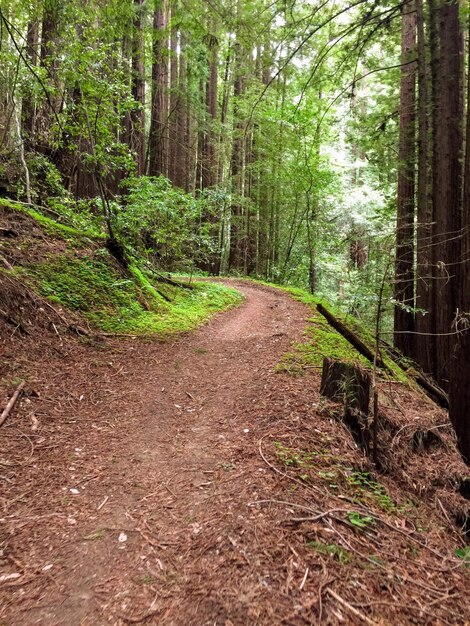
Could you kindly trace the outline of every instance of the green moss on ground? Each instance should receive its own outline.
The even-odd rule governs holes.
[[[286,354],[278,365],[278,370],[285,371],[297,375],[304,373],[311,368],[321,368],[324,357],[336,359],[349,363],[353,363],[366,368],[371,366],[370,362],[357,351],[341,334],[337,332],[319,312],[316,307],[321,300],[297,288],[287,288],[286,290],[296,299],[306,304],[310,307],[312,315],[308,320],[308,325],[305,333],[306,341],[294,344],[292,350]]]
[[[76,228],[56,221],[52,218],[30,207],[8,199],[0,199],[0,207],[8,208],[26,214],[37,222],[42,228],[45,234],[53,237],[57,237],[63,239],[69,244],[81,247],[85,244],[89,244],[91,240],[102,239],[106,239],[105,235],[94,230],[80,230]]]
[[[24,265],[17,265],[13,271],[38,292],[52,302],[79,313],[93,326],[104,332],[164,337],[193,329],[205,321],[214,313],[239,304],[244,298],[239,292],[219,284],[193,283],[193,288],[189,290],[161,283],[139,268],[139,259],[133,259],[126,272],[103,246],[103,238],[62,224],[28,207],[6,200],[1,200],[0,205],[29,215],[43,230],[46,236],[62,239],[67,242],[67,252],[49,254],[46,259],[30,264],[26,256]]]
[[[156,335],[161,338],[167,335],[190,330],[207,320],[211,314],[239,304],[243,298],[239,292],[220,285],[194,283],[194,290],[176,290],[172,295],[172,301],[168,302],[159,294],[160,286],[156,289],[134,264],[128,276],[124,274],[104,249],[96,254],[79,258],[68,256],[55,257],[44,263],[23,267],[22,274],[28,277],[38,291],[52,302],[81,313],[90,324],[105,332],[147,335]]]
[[[312,315],[308,320],[308,325],[305,332],[306,340],[292,345],[291,351],[284,355],[277,367],[277,371],[282,371],[295,375],[305,374],[309,369],[321,369],[324,357],[327,357],[358,365],[366,369],[371,369],[372,365],[369,360],[362,356],[341,334],[337,332],[317,310],[317,304],[321,303],[360,337],[363,342],[373,351],[375,342],[373,337],[363,328],[355,318],[334,311],[329,303],[297,287],[282,286],[262,281],[252,281],[260,284],[279,289],[288,293],[295,299],[309,306]],[[391,359],[382,352],[381,357],[388,369],[393,374],[393,378],[416,390],[419,389],[416,383]]]

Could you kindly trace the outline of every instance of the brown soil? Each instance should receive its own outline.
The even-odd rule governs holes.
[[[172,343],[137,340],[92,341],[70,337],[28,293],[23,293],[25,307],[37,321],[45,315],[50,321],[23,334],[9,321],[3,319],[1,368],[8,378],[1,395],[11,394],[19,378],[27,378],[26,394],[0,431],[0,478],[2,482],[0,525],[0,625],[21,626],[156,624],[160,625],[387,624],[469,624],[468,573],[453,551],[463,540],[437,488],[465,502],[456,485],[436,485],[432,498],[425,497],[427,467],[450,465],[457,473],[464,471],[448,434],[442,434],[443,445],[418,446],[408,474],[404,465],[398,478],[374,475],[387,491],[356,486],[366,471],[374,471],[335,414],[335,406],[319,398],[319,371],[297,378],[275,371],[275,365],[294,339],[300,339],[308,310],[276,290],[239,283],[247,299],[241,308],[217,316],[203,328]],[[409,425],[426,411],[433,415],[433,423],[441,426],[445,416],[424,398],[389,385],[390,406],[382,411],[401,415],[390,447],[403,444]]]

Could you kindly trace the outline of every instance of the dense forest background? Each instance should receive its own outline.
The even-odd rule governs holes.
[[[2,0],[0,18],[0,193],[38,206],[61,222],[107,234],[109,247],[124,266],[135,256],[162,270],[244,275],[306,287],[361,320],[379,338],[391,342],[450,393],[450,411],[464,456],[470,459],[470,336],[468,332],[470,304],[470,146],[468,59],[468,6],[455,0],[358,1],[176,0],[44,0],[40,1]]]

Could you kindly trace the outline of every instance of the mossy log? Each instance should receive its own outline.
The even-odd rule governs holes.
[[[380,344],[385,350],[389,358],[424,390],[428,396],[437,404],[442,407],[447,409],[449,405],[448,398],[444,391],[434,384],[422,373],[402,363],[402,357],[398,350],[392,346],[388,346],[380,339]],[[374,354],[370,348],[349,328],[320,303],[317,303],[317,310],[326,318],[330,325],[342,335],[358,352],[372,363],[374,362]],[[393,376],[397,375],[379,356],[376,361],[377,366],[383,369]]]
[[[363,356],[370,361],[374,363],[374,354],[370,348],[350,329],[327,309],[320,303],[317,304],[317,309],[327,320],[330,325],[336,330]],[[377,366],[384,368],[385,365],[379,356],[377,359]]]

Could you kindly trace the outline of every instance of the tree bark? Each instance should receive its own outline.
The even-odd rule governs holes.
[[[418,334],[414,335],[413,350],[413,359],[428,373],[433,372],[435,359],[434,350],[435,341],[429,339],[432,332],[431,317],[432,271],[431,258],[432,210],[429,184],[430,161],[428,116],[429,110],[429,91],[428,87],[429,75],[426,53],[425,26],[423,10],[423,0],[416,0],[417,20],[418,76],[418,159],[417,182],[417,233],[416,244],[417,248],[416,287],[416,307],[423,312],[418,311],[415,318],[415,328]]]
[[[51,0],[48,2],[44,3],[44,10],[42,20],[40,54],[40,65],[47,70],[49,90],[49,97],[47,101],[43,103],[37,115],[36,136],[36,147],[44,152],[49,152],[51,144],[51,128],[54,119],[54,115],[60,111],[61,96],[59,92],[60,87],[57,80],[57,73],[59,62],[59,56],[58,52],[59,42],[59,24],[61,5],[60,0]]]
[[[450,403],[449,414],[457,435],[459,449],[466,462],[470,465],[470,105],[470,80],[467,81],[467,89],[466,154],[465,152],[462,224],[462,242],[460,262],[457,267],[459,292],[458,311],[454,328],[460,331],[455,348],[455,356],[452,363],[452,372],[449,397]],[[467,55],[470,69],[470,45]]]
[[[180,32],[180,39],[179,66],[178,79],[178,102],[176,114],[176,149],[174,169],[174,184],[188,192],[189,190],[189,159],[188,130],[188,109],[189,105],[187,97],[187,67],[186,50],[187,40],[184,33]]]
[[[244,126],[240,111],[240,101],[244,92],[243,65],[244,55],[242,45],[238,40],[234,47],[234,99],[233,116],[234,120],[233,139],[231,159],[231,173],[233,198],[231,219],[230,242],[229,269],[241,270],[243,266],[243,213],[242,198],[244,194],[244,171],[245,155]],[[238,14],[241,15],[241,0],[238,0]]]
[[[458,301],[458,286],[456,278],[456,264],[459,259],[461,219],[461,171],[460,160],[462,148],[462,73],[461,60],[462,52],[458,0],[447,1],[442,0],[438,11],[439,41],[439,61],[436,68],[436,88],[437,102],[432,103],[436,109],[434,135],[435,165],[433,185],[433,248],[436,280],[435,280],[432,309],[435,315],[436,331],[436,364],[435,377],[444,390],[448,389],[448,373],[451,367],[451,352],[454,339],[450,335]]]
[[[218,72],[218,41],[215,34],[209,34],[207,38],[208,68],[208,74],[205,89],[205,100],[206,114],[203,145],[202,166],[202,189],[217,185],[216,133],[215,128],[218,113],[217,98]]]
[[[168,17],[168,0],[156,0],[153,25],[154,30],[152,71],[152,93],[151,116],[149,143],[149,161],[148,172],[150,176],[166,175],[168,158],[167,150],[168,116],[168,37],[167,33]]]
[[[145,51],[144,28],[144,19],[143,10],[145,0],[134,0],[135,14],[133,22],[132,57],[132,76],[131,89],[132,95],[138,107],[131,112],[131,147],[135,153],[137,175],[142,175],[145,170],[145,67],[144,63]]]
[[[35,140],[36,108],[36,101],[31,91],[27,97],[23,97],[22,112],[22,128],[25,146],[27,151],[33,148]],[[26,55],[31,66],[35,67],[38,61],[39,31],[39,20],[37,16],[33,16],[28,25],[26,43],[27,47],[26,51]]]
[[[178,158],[178,119],[180,102],[179,83],[178,60],[178,29],[176,23],[176,17],[178,6],[177,0],[173,0],[171,7],[171,18],[172,22],[170,46],[170,93],[169,116],[169,154],[168,177],[175,185],[177,180]]]
[[[395,297],[396,303],[394,313],[394,343],[406,356],[411,356],[414,324],[414,314],[406,308],[414,306],[414,201],[415,183],[414,179],[415,157],[415,98],[416,64],[414,60],[416,37],[416,14],[413,0],[404,4],[402,22],[402,64],[400,87],[400,124],[397,205],[396,257],[395,270]]]

